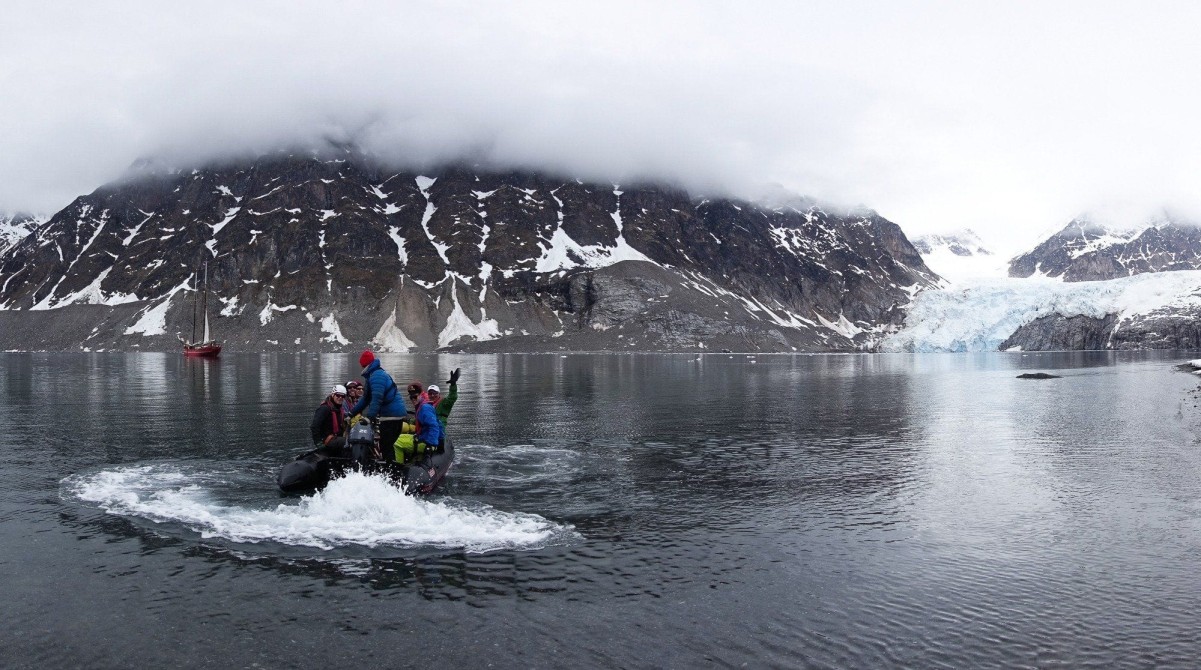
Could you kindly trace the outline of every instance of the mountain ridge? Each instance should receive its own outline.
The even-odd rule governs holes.
[[[0,258],[0,320],[10,322],[0,348],[170,349],[185,320],[199,267],[208,261],[215,332],[236,350],[345,349],[369,345],[396,349],[662,350],[848,351],[868,349],[898,323],[911,295],[937,281],[897,226],[867,209],[842,216],[818,207],[767,209],[724,198],[695,198],[677,188],[655,184],[603,185],[529,171],[483,172],[457,165],[417,173],[385,167],[349,148],[330,154],[279,153],[186,171],[144,164],[133,175],[78,198]],[[59,324],[31,330],[23,321]]]
[[[0,211],[0,260],[6,253],[48,220],[50,216],[21,212],[14,212],[10,213]]]
[[[1031,250],[1012,259],[1009,264],[1009,277],[1042,276],[1060,278],[1066,281],[1093,281],[1111,279],[1143,273],[1201,269],[1201,224],[1165,213],[1150,219],[1137,226],[1115,226],[1103,224],[1086,215],[1079,216]]]

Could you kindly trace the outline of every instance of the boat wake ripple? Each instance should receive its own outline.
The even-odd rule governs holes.
[[[239,543],[271,542],[329,550],[341,547],[421,547],[460,548],[474,554],[501,549],[535,549],[575,538],[574,529],[533,514],[500,511],[481,503],[469,503],[447,499],[431,500],[406,496],[383,479],[352,472],[315,495],[257,507],[219,501],[215,478],[187,472],[177,464],[158,464],[114,468],[95,473],[69,477],[63,481],[65,494],[95,505],[112,514],[143,518],[154,522],[180,524],[207,539],[218,538]]]

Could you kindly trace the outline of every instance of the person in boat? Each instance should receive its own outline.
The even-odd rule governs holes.
[[[406,413],[400,391],[390,375],[384,370],[372,351],[368,349],[363,351],[358,362],[363,368],[362,375],[365,381],[364,394],[351,409],[352,416],[361,414],[379,425],[378,434],[382,456],[385,460],[394,461],[395,457],[393,446],[401,432],[402,420]]]
[[[439,387],[432,384],[428,389],[424,389],[420,381],[412,381],[406,389],[414,408],[412,418],[407,418],[402,426],[402,433],[395,446],[397,460],[406,463],[415,461],[422,455],[423,449],[413,435],[419,430],[415,420],[417,411],[424,402],[434,405],[435,414],[444,434],[449,414],[457,399],[457,380],[461,371],[456,368],[447,383],[451,392],[445,396],[441,395]]]
[[[340,384],[334,386],[330,393],[315,411],[310,427],[311,435],[317,450],[328,456],[341,457],[345,455],[345,439],[344,430],[346,423],[346,417],[343,413],[343,403],[347,393],[346,387]]]
[[[442,450],[445,431],[436,413],[434,402],[427,400],[418,402],[416,414],[416,433],[414,437],[414,450],[417,456],[428,453],[436,453]],[[431,385],[426,393],[437,392],[437,385]]]
[[[460,374],[460,369],[456,368],[446,383],[450,392],[443,397],[437,385],[431,385],[427,390],[427,396],[430,403],[434,404],[437,417],[443,429],[445,429],[449,415],[458,397],[457,381]]]
[[[348,420],[353,414],[351,411],[354,406],[363,395],[363,384],[356,380],[351,380],[346,383],[347,394],[342,406],[344,414]]]
[[[429,399],[425,395],[425,391],[422,382],[416,380],[408,384],[406,391],[413,408],[413,413],[415,414],[420,402]]]
[[[395,458],[398,462],[410,463],[416,460],[417,455],[415,451],[414,436],[416,429],[415,419],[416,413],[421,404],[428,401],[422,382],[414,380],[406,386],[406,392],[412,405],[413,409],[402,421],[401,433],[394,445]]]

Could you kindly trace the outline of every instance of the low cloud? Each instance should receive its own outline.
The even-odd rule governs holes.
[[[8,12],[18,34],[0,44],[0,80],[7,100],[0,112],[0,208],[50,211],[116,177],[143,155],[188,163],[324,137],[345,138],[394,161],[414,165],[461,159],[560,170],[595,179],[661,178],[698,191],[754,196],[772,184],[837,204],[871,206],[914,233],[971,226],[999,247],[1021,243],[1104,201],[1123,201],[1126,211],[1201,210],[1193,178],[1201,166],[1197,46],[1188,28],[1198,17],[1193,5],[1164,3],[1137,10],[1124,3],[893,3],[502,3],[229,3],[177,8],[157,2],[59,8],[30,5]]]

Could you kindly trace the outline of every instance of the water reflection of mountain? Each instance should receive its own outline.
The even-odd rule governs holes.
[[[642,492],[654,491],[651,504],[663,509],[665,501],[702,498],[714,511],[707,516],[680,523],[703,523],[741,505],[763,510],[804,500],[888,495],[909,478],[910,456],[907,435],[912,432],[906,412],[909,379],[884,357],[610,356],[597,363],[596,358],[532,358],[519,362],[520,369],[501,375],[504,379],[522,379],[535,387],[512,390],[515,395],[531,394],[536,400],[507,417],[513,423],[499,433],[521,439],[521,425],[554,427],[557,435],[534,434],[549,445],[584,440],[595,457],[609,456],[610,492],[627,496],[628,507],[637,507],[643,500]],[[672,510],[660,511],[659,522],[670,522]],[[832,434],[830,425],[846,426]]]

